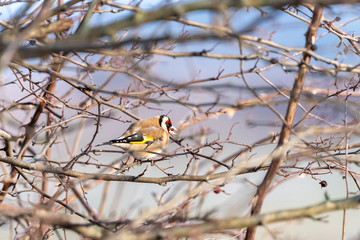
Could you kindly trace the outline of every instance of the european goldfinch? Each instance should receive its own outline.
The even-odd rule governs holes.
[[[137,160],[144,160],[151,159],[164,150],[168,144],[169,140],[169,135],[175,135],[177,130],[172,124],[171,120],[166,115],[162,115],[147,119],[141,120],[135,123],[131,124],[127,130],[120,137],[98,145],[96,146],[106,145],[110,145],[122,148],[122,149],[130,154]]]

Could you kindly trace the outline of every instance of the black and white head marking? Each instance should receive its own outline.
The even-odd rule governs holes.
[[[161,115],[159,119],[159,123],[160,127],[161,127],[168,132],[169,132],[169,131],[172,126],[171,120],[165,115]]]

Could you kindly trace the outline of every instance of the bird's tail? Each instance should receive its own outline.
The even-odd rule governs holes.
[[[106,145],[109,145],[113,143],[109,141],[108,142],[104,142],[96,145],[95,147]]]

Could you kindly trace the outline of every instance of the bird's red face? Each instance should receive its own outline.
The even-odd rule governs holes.
[[[164,115],[160,115],[162,116],[159,116],[159,125],[171,135],[172,135],[172,136],[176,134],[177,130],[172,124],[172,123],[168,116]]]
[[[174,136],[176,134],[177,130],[172,124],[171,120],[169,118],[165,123],[168,131],[170,135]]]

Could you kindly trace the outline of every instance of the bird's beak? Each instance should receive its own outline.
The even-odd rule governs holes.
[[[169,134],[172,136],[176,135],[177,131],[177,129],[173,126],[172,125],[169,129]]]

